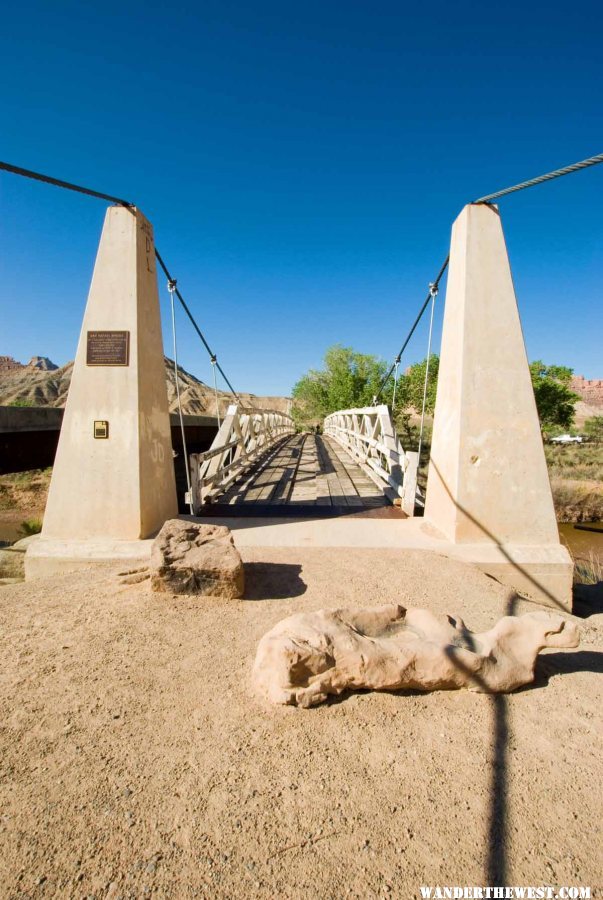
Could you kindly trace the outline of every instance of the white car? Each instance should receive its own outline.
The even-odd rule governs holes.
[[[563,434],[550,439],[552,443],[566,444],[573,443],[582,443],[583,439],[580,435],[574,436],[567,434]]]

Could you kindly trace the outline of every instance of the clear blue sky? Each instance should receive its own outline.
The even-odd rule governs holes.
[[[90,3],[57,1],[10,4],[4,10],[0,40],[2,119],[1,159],[134,200],[154,223],[157,244],[235,386],[260,393],[283,393],[337,341],[392,360],[448,248],[451,223],[466,200],[603,151],[602,3],[417,3],[341,0],[304,2]],[[501,201],[501,209],[530,357],[571,366],[588,377],[602,377],[603,166]],[[48,355],[60,365],[73,358],[105,209],[103,203],[0,173],[0,351],[25,361],[33,354]],[[207,382],[210,365],[191,328],[180,318],[181,363]],[[408,363],[425,356],[426,335],[423,327],[409,349]],[[165,345],[169,353],[167,296],[161,281]]]

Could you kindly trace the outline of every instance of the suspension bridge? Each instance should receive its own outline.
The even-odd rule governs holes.
[[[167,279],[180,430],[186,477],[185,506],[192,517],[229,523],[239,541],[332,546],[387,546],[435,552],[473,563],[511,586],[553,606],[571,606],[572,562],[559,539],[518,311],[498,208],[493,201],[603,162],[601,154],[485,196],[465,206],[453,225],[450,251],[430,286],[401,347],[369,407],[336,411],[326,417],[319,433],[299,431],[290,415],[244,406],[155,244],[152,225],[131,201],[2,162],[0,170],[110,202],[101,238],[59,441],[41,539],[28,553],[26,572],[30,578],[97,560],[144,558],[154,534],[178,509],[166,391],[156,266]],[[429,374],[426,368],[418,449],[404,448],[382,393],[392,377],[394,405],[401,359],[424,313],[431,307],[427,360],[430,356],[434,309],[440,284],[448,269],[438,390],[426,491],[417,485]],[[214,376],[218,430],[209,449],[189,454],[178,384],[178,346],[175,307],[178,301],[209,356]],[[217,400],[217,372],[228,387],[234,400],[222,419]],[[294,526],[278,532],[269,523],[286,520]]]
[[[234,404],[229,409],[211,448],[206,452],[191,456],[191,502],[195,515],[292,515],[296,516],[375,515],[375,510],[395,516],[405,496],[407,510],[411,515],[415,505],[417,454],[406,455],[396,434],[388,407],[384,405],[335,413],[325,419],[322,434],[297,433],[292,419],[285,414],[244,411]]]

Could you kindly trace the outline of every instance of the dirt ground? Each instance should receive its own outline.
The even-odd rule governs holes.
[[[245,550],[248,591],[243,602],[152,594],[147,583],[126,585],[116,568],[0,588],[0,893],[3,897],[326,898],[418,897],[420,885],[581,885],[596,889],[601,883],[603,613],[594,587],[581,608],[582,646],[576,651],[549,651],[541,657],[535,685],[508,696],[494,697],[461,691],[426,694],[355,693],[313,710],[263,707],[255,698],[248,680],[258,640],[275,623],[295,610],[394,602],[462,615],[471,629],[486,630],[501,614],[534,610],[490,578],[462,564],[410,551]]]

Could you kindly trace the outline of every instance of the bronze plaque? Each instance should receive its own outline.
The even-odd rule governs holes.
[[[87,354],[86,363],[90,366],[129,366],[129,353],[130,331],[87,331]]]
[[[109,422],[106,420],[94,420],[94,439],[108,439],[109,435]]]

